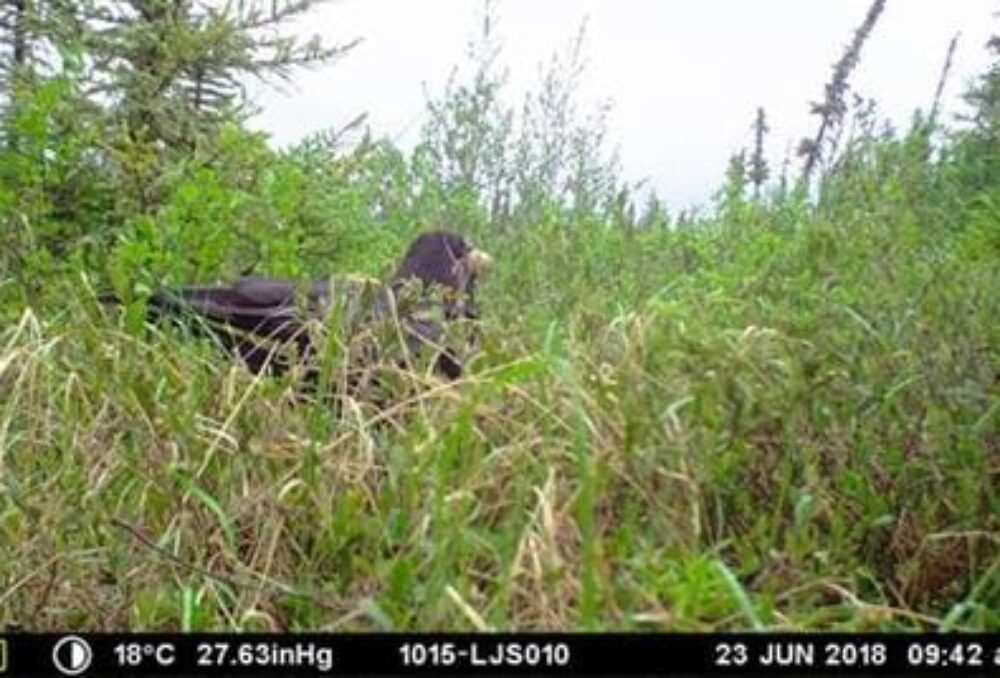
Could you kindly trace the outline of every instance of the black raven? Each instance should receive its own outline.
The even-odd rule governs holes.
[[[451,380],[462,375],[462,361],[454,350],[443,345],[445,330],[441,322],[458,318],[478,318],[475,296],[476,281],[493,260],[459,235],[442,230],[423,233],[412,242],[389,284],[372,286],[360,282],[325,279],[304,284],[286,280],[254,276],[243,277],[232,283],[158,290],[148,300],[150,321],[165,317],[179,318],[195,330],[209,333],[230,353],[241,358],[253,372],[283,373],[295,362],[311,363],[306,373],[310,380],[316,381],[314,339],[310,329],[335,311],[348,332],[356,332],[379,321],[398,319],[398,329],[411,356],[431,349],[437,371]]]

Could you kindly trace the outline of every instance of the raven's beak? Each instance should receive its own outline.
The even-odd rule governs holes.
[[[472,273],[478,276],[482,275],[492,267],[493,259],[489,254],[482,250],[473,247],[466,256],[468,270]]]

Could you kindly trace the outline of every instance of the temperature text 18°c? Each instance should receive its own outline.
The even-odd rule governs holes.
[[[162,642],[158,643],[146,642],[129,642],[115,645],[113,651],[115,659],[120,667],[139,667],[151,663],[164,667],[168,667],[174,664],[176,660],[176,650],[172,643]]]

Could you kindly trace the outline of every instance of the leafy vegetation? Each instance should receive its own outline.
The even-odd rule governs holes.
[[[369,136],[349,146],[335,135],[319,135],[281,153],[242,127],[237,98],[201,116],[178,79],[170,118],[191,141],[151,155],[159,137],[128,137],[131,104],[123,84],[110,99],[90,98],[85,83],[98,66],[82,30],[53,11],[48,39],[64,49],[62,63],[7,80],[0,173],[0,623],[7,628],[321,630],[400,629],[1000,629],[1000,199],[995,68],[968,92],[974,118],[953,130],[918,115],[908,132],[886,131],[865,101],[847,112],[840,92],[801,178],[771,181],[759,151],[766,126],[759,110],[753,158],[738,154],[714,203],[700,216],[674,220],[654,195],[639,209],[605,145],[600,112],[589,118],[576,109],[574,52],[559,60],[519,114],[503,106],[503,73],[488,14],[472,65],[431,108],[422,143],[410,154]],[[296,377],[261,379],[176,330],[143,326],[143,300],[153,286],[230,277],[246,271],[301,277],[333,273],[384,276],[410,236],[430,226],[457,228],[495,255],[499,266],[481,288],[482,346],[464,379],[446,384],[424,373],[400,374],[400,394],[387,408],[351,401],[340,412],[295,398]],[[97,292],[110,289],[127,302],[123,314],[97,303]],[[850,69],[836,68],[840,88]]]

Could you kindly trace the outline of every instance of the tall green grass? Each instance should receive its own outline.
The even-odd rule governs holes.
[[[98,307],[86,285],[67,286],[0,332],[0,625],[30,629],[667,629],[998,629],[997,528],[1000,451],[1000,283],[996,211],[976,205],[946,231],[888,196],[873,206],[832,213],[786,205],[756,208],[739,223],[720,220],[681,230],[568,229],[555,221],[513,234],[481,237],[498,259],[497,274],[483,285],[484,343],[465,378],[455,383],[425,382],[381,410],[363,402],[345,404],[338,418],[326,404],[296,402],[293,378],[264,380],[175,332],[131,328],[119,314]]]

